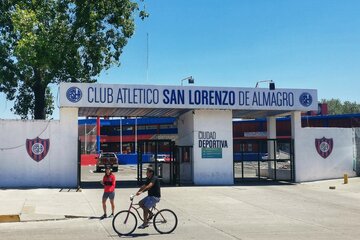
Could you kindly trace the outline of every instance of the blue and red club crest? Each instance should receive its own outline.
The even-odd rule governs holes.
[[[320,139],[315,139],[315,143],[316,149],[320,156],[324,158],[324,159],[328,157],[331,153],[333,149],[333,139],[331,138],[326,138],[324,137]]]
[[[41,161],[47,154],[49,150],[50,143],[49,139],[42,139],[38,137],[34,139],[26,139],[26,148],[28,153],[31,158],[37,162]]]

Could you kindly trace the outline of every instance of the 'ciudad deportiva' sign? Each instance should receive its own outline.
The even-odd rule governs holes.
[[[215,131],[199,131],[198,134],[198,147],[201,148],[201,157],[204,158],[222,158],[222,149],[224,148],[228,148],[228,144],[227,140],[222,139],[218,139]]]
[[[62,83],[60,86],[60,105],[64,107],[112,107],[141,108],[177,108],[232,109],[250,109],[295,110],[317,110],[317,91],[312,89],[280,89],[272,90],[261,88],[235,88],[213,87],[196,87],[144,85],[118,85],[102,84],[80,83]]]

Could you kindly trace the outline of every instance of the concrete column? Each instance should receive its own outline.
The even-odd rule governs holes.
[[[176,140],[176,145],[179,146],[194,146],[194,111],[188,111],[188,112],[182,115],[177,119],[178,133],[178,137]],[[190,153],[190,161],[188,162],[180,162],[180,179],[181,183],[193,183],[194,175],[194,166],[193,151],[193,147]]]
[[[297,131],[299,131],[301,128],[301,111],[295,111],[291,113],[291,130],[292,136],[291,134],[292,139],[295,139]]]
[[[195,185],[231,185],[234,183],[233,168],[233,158],[232,115],[232,111],[228,110],[193,110],[179,117],[178,122],[178,135],[177,144],[185,146],[193,146],[193,181]]]
[[[276,139],[277,135],[276,130],[276,117],[268,117],[267,120],[267,138],[270,139]],[[274,158],[275,155],[274,150],[274,143],[275,142],[271,141],[269,142],[268,143],[268,150],[269,158]]]
[[[267,120],[267,139],[276,139],[277,135],[276,130],[276,117],[268,117]],[[267,145],[268,149],[268,159],[274,159],[276,154],[274,150],[275,144],[275,142],[273,141],[268,141]],[[272,162],[268,162],[268,176],[272,176],[273,166]]]
[[[302,142],[300,141],[295,140],[301,138],[301,112],[299,111],[295,111],[291,113],[291,137],[293,141],[294,146],[293,147],[294,151],[295,167],[295,182],[299,182],[298,176],[297,172],[299,168],[297,167],[298,163],[297,161],[299,154],[298,154],[301,149],[300,143]]]
[[[195,110],[194,119],[194,132],[193,136],[194,142],[194,181],[195,185],[228,185],[234,183],[233,168],[233,147],[232,124],[232,111],[228,110]],[[217,145],[213,145],[213,143],[218,143]]]

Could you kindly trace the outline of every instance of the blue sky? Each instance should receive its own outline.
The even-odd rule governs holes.
[[[97,82],[117,84],[143,84],[180,85],[181,79],[192,75],[197,86],[254,87],[258,81],[272,79],[278,88],[293,88],[318,89],[318,99],[338,98],[342,101],[360,102],[360,23],[360,1],[356,0],[212,0],[146,0],[146,8],[151,16],[144,21],[138,20],[135,34],[129,41],[121,58],[121,66],[112,68],[101,73]],[[4,101],[4,94],[0,93],[0,118],[19,118],[9,112],[13,103]],[[147,34],[149,38],[149,54],[147,55]],[[58,110],[56,106],[54,118],[58,118]],[[265,83],[259,87],[268,87]],[[56,96],[56,87],[54,87],[54,96]]]

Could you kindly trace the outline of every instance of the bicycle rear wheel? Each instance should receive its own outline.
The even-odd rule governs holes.
[[[130,211],[126,210],[122,210],[124,211],[121,211],[114,216],[112,223],[113,228],[116,233],[120,235],[128,235],[132,233],[136,229],[137,223],[137,219],[134,213]]]
[[[155,230],[162,234],[168,234],[174,231],[177,226],[178,220],[176,214],[171,210],[167,209],[163,209],[158,212],[155,214],[153,222]]]

